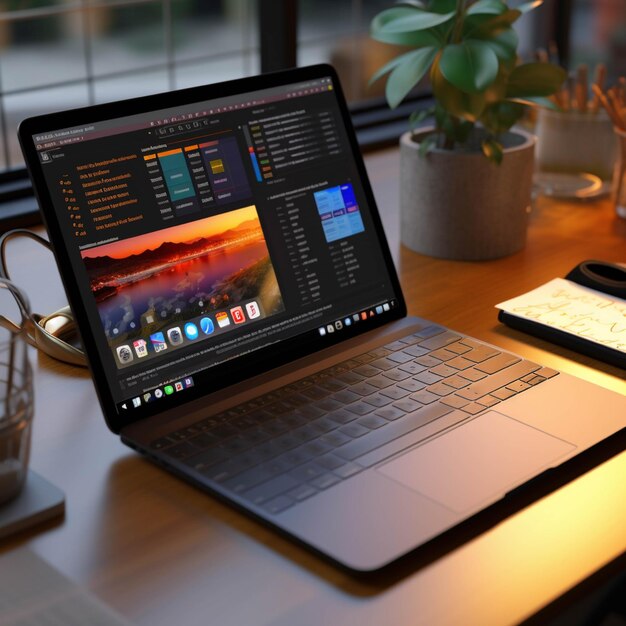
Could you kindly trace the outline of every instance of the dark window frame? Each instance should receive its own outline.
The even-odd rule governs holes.
[[[263,73],[289,68],[297,65],[298,38],[297,34],[298,12],[298,0],[276,0],[270,3],[259,0],[257,4],[261,69]],[[433,101],[430,93],[411,97],[395,110],[389,109],[383,97],[352,105],[350,109],[360,146],[363,152],[397,144],[399,135],[408,129],[408,117],[412,111],[430,106]],[[0,232],[19,227],[41,224],[41,216],[35,199],[26,168],[22,167],[0,172]],[[553,12],[554,38],[561,53],[561,63],[566,65],[569,54],[569,34],[572,0],[555,0],[552,8]]]

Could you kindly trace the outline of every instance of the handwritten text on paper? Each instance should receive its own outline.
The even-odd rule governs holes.
[[[626,301],[586,288],[564,279],[557,278],[525,294],[496,305],[499,308],[513,315],[543,324],[626,353]]]

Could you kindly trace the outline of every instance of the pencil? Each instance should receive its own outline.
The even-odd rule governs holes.
[[[606,65],[600,62],[596,67],[595,73],[594,82],[602,91],[605,85],[607,70]],[[594,91],[593,99],[590,105],[590,111],[594,114],[598,112],[600,105],[600,100],[598,96]]]
[[[586,64],[582,64],[577,68],[576,78],[575,95],[577,108],[579,112],[583,113],[587,112],[588,98],[588,67]]]
[[[592,89],[599,99],[601,104],[605,109],[611,120],[616,127],[624,130],[626,129],[626,125],[620,114],[614,110],[612,105],[607,98],[604,92],[596,84],[592,84]]]

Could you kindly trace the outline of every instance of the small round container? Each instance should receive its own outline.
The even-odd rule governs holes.
[[[540,109],[537,124],[536,167],[541,172],[553,172],[565,174],[577,174],[582,173],[594,175],[605,181],[611,180],[618,155],[618,145],[611,121],[603,109],[595,113],[584,113],[577,111],[558,112],[547,109]]]
[[[621,218],[626,219],[626,131],[616,128],[614,128],[615,134],[618,139],[620,148],[620,157],[616,165],[613,182],[613,198],[615,205],[616,214]]]

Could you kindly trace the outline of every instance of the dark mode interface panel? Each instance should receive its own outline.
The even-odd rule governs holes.
[[[394,296],[329,78],[319,80],[210,101],[173,110],[143,114],[35,136],[35,142],[108,379],[118,410],[130,410],[203,383],[210,389],[210,369],[229,359],[301,333],[315,333],[322,347],[329,336],[394,308]]]

